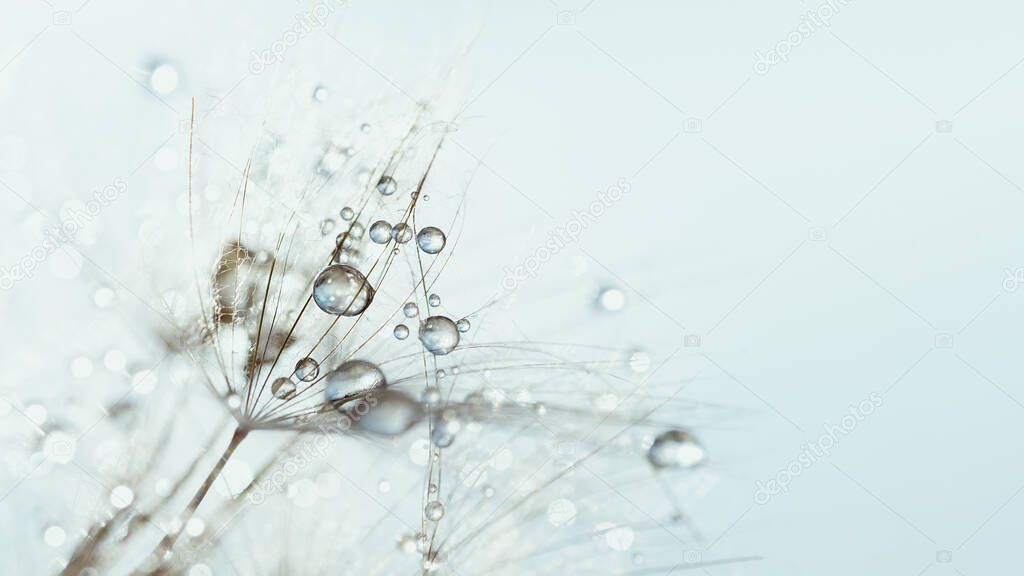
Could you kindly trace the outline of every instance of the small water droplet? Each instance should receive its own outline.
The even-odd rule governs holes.
[[[179,75],[177,69],[171,65],[164,62],[153,67],[150,73],[149,83],[152,90],[158,94],[164,95],[169,94],[177,88],[179,80]]]
[[[424,513],[426,518],[431,521],[438,521],[443,517],[445,512],[443,504],[437,500],[428,502],[424,509]]]
[[[354,218],[355,212],[351,207],[346,206],[341,209],[339,213],[341,218],[346,221],[350,221]]]
[[[333,231],[335,224],[334,220],[328,218],[321,221],[321,227],[320,225],[321,234],[325,236],[329,235]]]
[[[413,230],[408,224],[401,222],[394,225],[392,229],[392,237],[397,243],[402,244],[406,243],[413,238]]]
[[[403,307],[403,311],[404,315],[408,318],[413,318],[418,315],[419,311],[417,304],[413,302],[407,302]]]
[[[429,295],[428,300],[428,305],[431,307],[436,307],[440,306],[441,302],[440,296],[435,293]]]
[[[109,498],[111,503],[115,508],[122,509],[129,507],[132,503],[134,499],[134,492],[127,485],[119,485],[112,489]]]
[[[393,333],[394,337],[399,340],[404,340],[408,337],[409,333],[408,327],[404,324],[399,324],[394,327]]]
[[[386,221],[382,220],[378,220],[371,225],[369,231],[369,236],[372,242],[379,244],[387,244],[391,239],[392,226]]]
[[[307,382],[315,380],[319,373],[319,365],[317,361],[309,357],[301,359],[296,363],[294,373],[295,377],[302,381]]]
[[[282,399],[287,399],[293,396],[296,391],[296,384],[289,378],[285,377],[281,377],[274,380],[271,386],[271,392],[275,398]]]
[[[468,331],[471,327],[471,324],[469,320],[465,318],[457,320],[456,325],[459,332],[464,333]]]
[[[397,189],[397,182],[392,177],[384,175],[380,178],[376,186],[377,192],[385,196],[389,196],[395,193]]]
[[[314,89],[313,93],[313,97],[315,101],[321,102],[325,102],[329,97],[329,92],[327,88],[323,85],[319,85]]]
[[[700,464],[705,459],[705,451],[691,434],[682,430],[674,429],[659,434],[654,441],[648,451],[648,461],[656,468],[691,468]]]
[[[446,241],[445,234],[438,228],[432,226],[428,226],[421,229],[417,235],[417,244],[422,251],[429,254],[437,254],[444,248]]]
[[[620,289],[613,287],[605,287],[598,293],[597,303],[600,308],[606,311],[613,312],[622,310],[626,303],[625,293]]]

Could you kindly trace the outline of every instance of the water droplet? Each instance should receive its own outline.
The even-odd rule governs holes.
[[[408,327],[404,324],[399,324],[394,327],[393,333],[394,337],[399,340],[404,340],[408,337],[409,333]]]
[[[451,410],[446,410],[444,414],[434,422],[431,432],[431,441],[433,445],[439,448],[445,448],[450,446],[454,441],[458,432],[461,430],[462,425],[457,415]]]
[[[376,186],[376,190],[382,195],[389,196],[395,193],[397,189],[397,183],[391,176],[382,176],[379,180]]]
[[[321,234],[325,236],[329,235],[333,231],[335,224],[334,220],[328,218],[321,221],[321,227],[320,225]]]
[[[471,324],[469,320],[465,318],[457,320],[456,325],[459,332],[464,333],[468,331],[471,327]]]
[[[483,493],[485,498],[492,498],[495,494],[495,490],[492,486],[488,485],[487,485],[483,487]]]
[[[364,123],[360,126],[360,130],[364,133],[369,133],[371,130],[371,125],[368,123]]]
[[[442,379],[446,377],[447,373],[444,369],[438,369],[435,373],[435,374],[438,379]]]
[[[287,399],[293,396],[296,391],[296,384],[289,378],[285,377],[281,377],[274,380],[271,386],[271,392],[275,398],[282,399]]]
[[[342,219],[346,221],[350,221],[354,218],[355,212],[351,207],[346,206],[341,209],[339,213]]]
[[[350,236],[354,238],[359,239],[363,237],[365,230],[364,226],[358,222],[353,222],[349,227],[348,231]]]
[[[649,370],[651,362],[650,357],[645,351],[637,350],[631,353],[628,360],[629,368],[635,373],[643,373]]]
[[[46,528],[43,535],[44,542],[47,546],[55,548],[63,545],[66,539],[66,532],[62,527],[54,525]]]
[[[428,300],[428,305],[431,307],[436,307],[440,306],[441,302],[440,296],[435,293],[429,295]]]
[[[166,95],[171,93],[177,88],[179,80],[179,74],[175,67],[169,64],[163,63],[154,67],[150,73],[149,83],[152,90],[158,94]]]
[[[413,233],[411,227],[404,223],[396,223],[392,229],[392,236],[398,244],[402,244],[406,243],[413,238]]]
[[[353,267],[342,264],[327,266],[318,276],[313,287],[313,297],[319,307],[327,313],[336,315],[353,316],[361,314],[371,303],[375,294],[375,290],[361,273]]]
[[[313,93],[313,97],[315,101],[322,102],[326,101],[329,97],[329,91],[325,86],[321,85],[315,88]]]
[[[440,502],[435,500],[427,503],[424,509],[424,514],[427,519],[431,521],[438,521],[443,517],[445,512],[443,504]]]
[[[626,301],[625,293],[620,289],[613,287],[605,287],[598,293],[597,303],[600,308],[606,311],[613,312],[622,310],[624,308]]]
[[[445,234],[438,228],[431,226],[421,229],[417,235],[417,244],[422,251],[429,254],[436,254],[444,248],[446,241]]]
[[[650,463],[656,468],[691,468],[701,463],[705,457],[705,451],[691,434],[682,430],[675,429],[664,432],[658,435],[649,449],[647,456]]]
[[[407,302],[403,307],[403,311],[404,315],[408,318],[413,318],[417,316],[419,312],[417,304],[413,302]]]
[[[351,412],[355,427],[360,430],[373,434],[385,436],[393,436],[403,433],[421,420],[423,416],[423,409],[420,403],[400,391],[386,389],[374,390],[367,398],[376,401],[375,406],[367,401],[368,409],[360,412],[357,405]]]
[[[319,373],[319,365],[317,361],[309,357],[307,357],[300,360],[296,363],[294,373],[295,377],[302,381],[307,382],[315,380]]]
[[[371,225],[369,231],[369,236],[372,241],[377,244],[387,244],[391,239],[392,226],[386,221],[382,220],[378,220]]]
[[[228,406],[232,409],[238,409],[241,405],[241,399],[238,394],[233,393],[229,393],[225,398]]]
[[[459,333],[455,324],[452,320],[444,316],[431,316],[422,321],[419,328],[419,339],[427,350],[435,355],[445,355],[452,351],[459,343]]]
[[[347,361],[327,374],[324,379],[325,400],[340,408],[344,403],[370,390],[386,386],[385,376],[378,366],[368,361],[356,359]]]

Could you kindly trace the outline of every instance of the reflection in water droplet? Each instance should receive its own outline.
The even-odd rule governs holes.
[[[391,234],[392,226],[386,221],[382,220],[378,220],[371,225],[369,231],[369,236],[372,241],[377,244],[387,244],[391,239]]]
[[[446,242],[446,238],[443,232],[439,229],[433,226],[429,226],[421,229],[417,235],[417,244],[422,251],[429,254],[436,254],[444,248]]]
[[[339,264],[326,267],[318,276],[313,287],[313,297],[319,307],[327,313],[336,315],[353,316],[361,314],[371,303],[375,294],[374,289],[360,272],[351,266]]]
[[[454,321],[444,316],[431,316],[422,321],[419,328],[419,337],[425,348],[434,355],[445,355],[452,351],[459,343],[459,333]]]
[[[406,224],[401,222],[394,225],[392,229],[392,236],[398,244],[402,244],[406,243],[413,238],[412,228]]]
[[[271,386],[271,392],[275,398],[282,399],[287,399],[293,396],[296,391],[296,384],[289,378],[281,377],[276,379],[275,379]]]
[[[682,430],[675,429],[664,432],[658,435],[648,451],[648,460],[656,468],[691,468],[700,464],[705,459],[705,451],[691,434]]]
[[[300,360],[296,363],[294,375],[300,380],[306,382],[313,381],[319,375],[319,365],[317,361],[309,357],[307,357]]]
[[[339,407],[345,402],[370,390],[386,386],[385,376],[378,366],[368,361],[356,359],[345,362],[324,376],[324,394],[327,401]]]
[[[394,179],[389,176],[382,176],[376,186],[376,190],[381,194],[387,196],[394,194],[397,189],[397,184]]]

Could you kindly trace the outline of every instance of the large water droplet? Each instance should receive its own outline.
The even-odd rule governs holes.
[[[400,434],[406,431],[421,420],[423,416],[423,410],[422,405],[402,392],[386,389],[379,389],[367,394],[366,399],[369,409],[364,412],[353,412],[352,416],[356,428],[369,433],[386,436],[392,436]]]
[[[274,380],[271,386],[271,392],[275,398],[282,399],[287,399],[293,396],[296,391],[296,385],[290,378],[282,377]]]
[[[307,382],[312,381],[319,375],[319,365],[317,361],[309,357],[307,357],[300,360],[296,363],[294,374],[299,380]]]
[[[455,323],[450,319],[444,316],[431,316],[422,321],[419,328],[419,337],[425,348],[434,355],[445,355],[452,351],[459,343],[459,333]]]
[[[369,231],[369,236],[372,241],[377,244],[386,244],[390,241],[391,237],[392,226],[386,221],[382,220],[378,220],[371,225]]]
[[[667,431],[658,435],[649,449],[647,457],[651,464],[656,468],[691,468],[701,463],[705,457],[705,451],[691,434],[685,431],[676,429]]]
[[[336,406],[340,406],[352,399],[365,393],[370,390],[386,386],[385,376],[378,366],[368,361],[356,359],[347,361],[326,375],[324,379],[325,391],[325,399]]]
[[[436,254],[444,248],[446,242],[446,238],[443,232],[438,228],[430,226],[421,229],[417,235],[417,244],[422,251],[429,254]]]
[[[313,287],[313,297],[319,307],[327,313],[336,315],[353,316],[361,314],[371,303],[375,294],[374,289],[360,272],[351,266],[339,264],[326,267],[318,276]]]
[[[393,178],[389,176],[382,176],[375,187],[380,194],[387,196],[394,194],[397,189],[397,184]]]

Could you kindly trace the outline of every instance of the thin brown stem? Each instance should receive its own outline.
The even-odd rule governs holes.
[[[192,517],[228,461],[249,432],[248,428],[238,427],[234,432],[230,441],[224,452],[207,476],[180,517],[177,529],[167,534],[161,541],[156,550],[159,557],[163,557],[167,553],[171,551],[180,535],[185,525]]]

